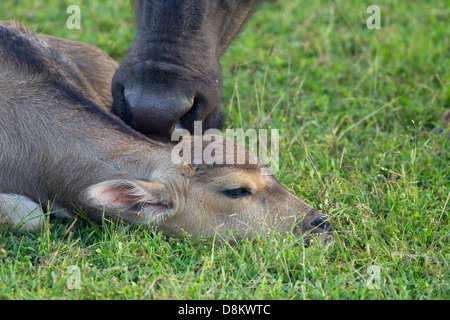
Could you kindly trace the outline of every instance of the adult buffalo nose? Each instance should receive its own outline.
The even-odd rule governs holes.
[[[172,134],[176,123],[185,115],[190,111],[194,103],[194,94],[192,94],[178,90],[168,90],[165,88],[154,88],[137,87],[133,88],[125,88],[124,92],[124,96],[131,118],[131,126],[136,130],[145,134],[151,134],[156,133],[168,137]]]

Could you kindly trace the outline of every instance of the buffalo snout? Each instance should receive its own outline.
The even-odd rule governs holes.
[[[156,87],[152,88],[141,86],[137,86],[129,88],[125,88],[123,93],[124,97],[124,101],[128,110],[130,118],[130,125],[136,130],[142,133],[147,134],[157,133],[166,136],[170,136],[174,128],[187,113],[191,110],[194,104],[194,93],[184,90],[171,90]]]
[[[223,122],[222,113],[220,109],[221,80],[213,81],[191,79],[188,73],[178,72],[170,72],[146,68],[142,65],[133,67],[122,65],[117,71],[113,79],[112,85],[114,102],[113,107],[113,112],[134,129],[146,135],[157,134],[169,138],[175,128],[182,128],[194,133],[194,121],[201,121],[203,131],[212,128],[221,128]]]
[[[113,100],[113,112],[133,128],[147,135],[158,134],[169,138],[174,128],[184,128],[193,133],[194,121],[201,121],[203,131],[212,128],[222,128],[223,119],[220,107],[222,88],[221,71],[219,59],[260,1],[237,0],[232,1],[191,0],[133,0],[137,21],[137,33],[132,46],[114,76],[112,86]]]

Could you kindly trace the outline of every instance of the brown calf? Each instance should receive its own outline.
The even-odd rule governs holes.
[[[101,223],[103,218],[121,219],[127,223],[155,226],[164,233],[180,237],[185,232],[195,235],[211,236],[217,234],[226,238],[229,230],[235,230],[238,237],[250,237],[259,232],[293,232],[298,235],[327,233],[330,227],[326,216],[284,189],[273,176],[261,175],[262,164],[247,161],[243,164],[197,164],[193,163],[175,164],[171,157],[174,144],[155,141],[133,130],[99,105],[107,101],[95,93],[97,77],[88,75],[89,67],[84,70],[76,60],[82,57],[65,53],[55,47],[78,46],[74,41],[63,44],[64,40],[46,42],[48,38],[34,35],[23,28],[0,28],[0,208],[0,224],[15,224],[20,222],[23,228],[36,229],[43,223],[43,213],[38,203],[50,204],[56,216],[74,216],[73,207],[82,207],[84,214],[94,222]],[[89,48],[82,59],[101,66],[104,56],[80,43],[81,48]],[[200,136],[186,136],[177,146],[186,146],[200,143],[202,151],[209,145]],[[235,155],[245,153],[248,160],[251,156],[247,150],[233,142]],[[224,145],[231,142],[216,135],[215,140]],[[104,66],[112,71],[115,66],[111,63]]]

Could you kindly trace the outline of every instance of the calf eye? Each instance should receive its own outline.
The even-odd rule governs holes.
[[[247,189],[243,188],[235,188],[237,189],[232,189],[223,191],[224,194],[229,197],[234,199],[241,198],[247,196],[251,194]]]

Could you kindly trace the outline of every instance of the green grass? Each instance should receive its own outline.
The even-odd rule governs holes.
[[[440,1],[380,1],[376,3],[381,9],[381,30],[371,30],[366,28],[366,5],[358,1],[287,1],[265,3],[253,17],[222,59],[224,87],[223,106],[229,112],[228,127],[280,128],[280,169],[277,176],[284,186],[333,218],[336,233],[332,242],[326,246],[317,244],[305,249],[297,239],[280,240],[274,237],[253,242],[243,240],[234,246],[161,237],[150,230],[111,225],[99,231],[78,222],[71,228],[72,221],[52,221],[44,231],[32,234],[14,233],[6,227],[0,230],[0,298],[9,299],[450,299],[449,263],[450,153],[450,138],[432,133],[440,124],[439,117],[450,104],[450,31],[448,27],[450,8]],[[120,62],[134,37],[133,17],[128,0],[112,2],[78,1],[82,11],[81,30],[69,30],[65,27],[67,3],[55,0],[41,1],[3,1],[0,5],[0,19],[14,18],[32,25],[39,23],[38,30],[48,34],[95,44]],[[370,266],[380,267],[380,289],[371,289],[367,286]],[[80,272],[80,289],[69,289],[69,266],[77,266]]]

